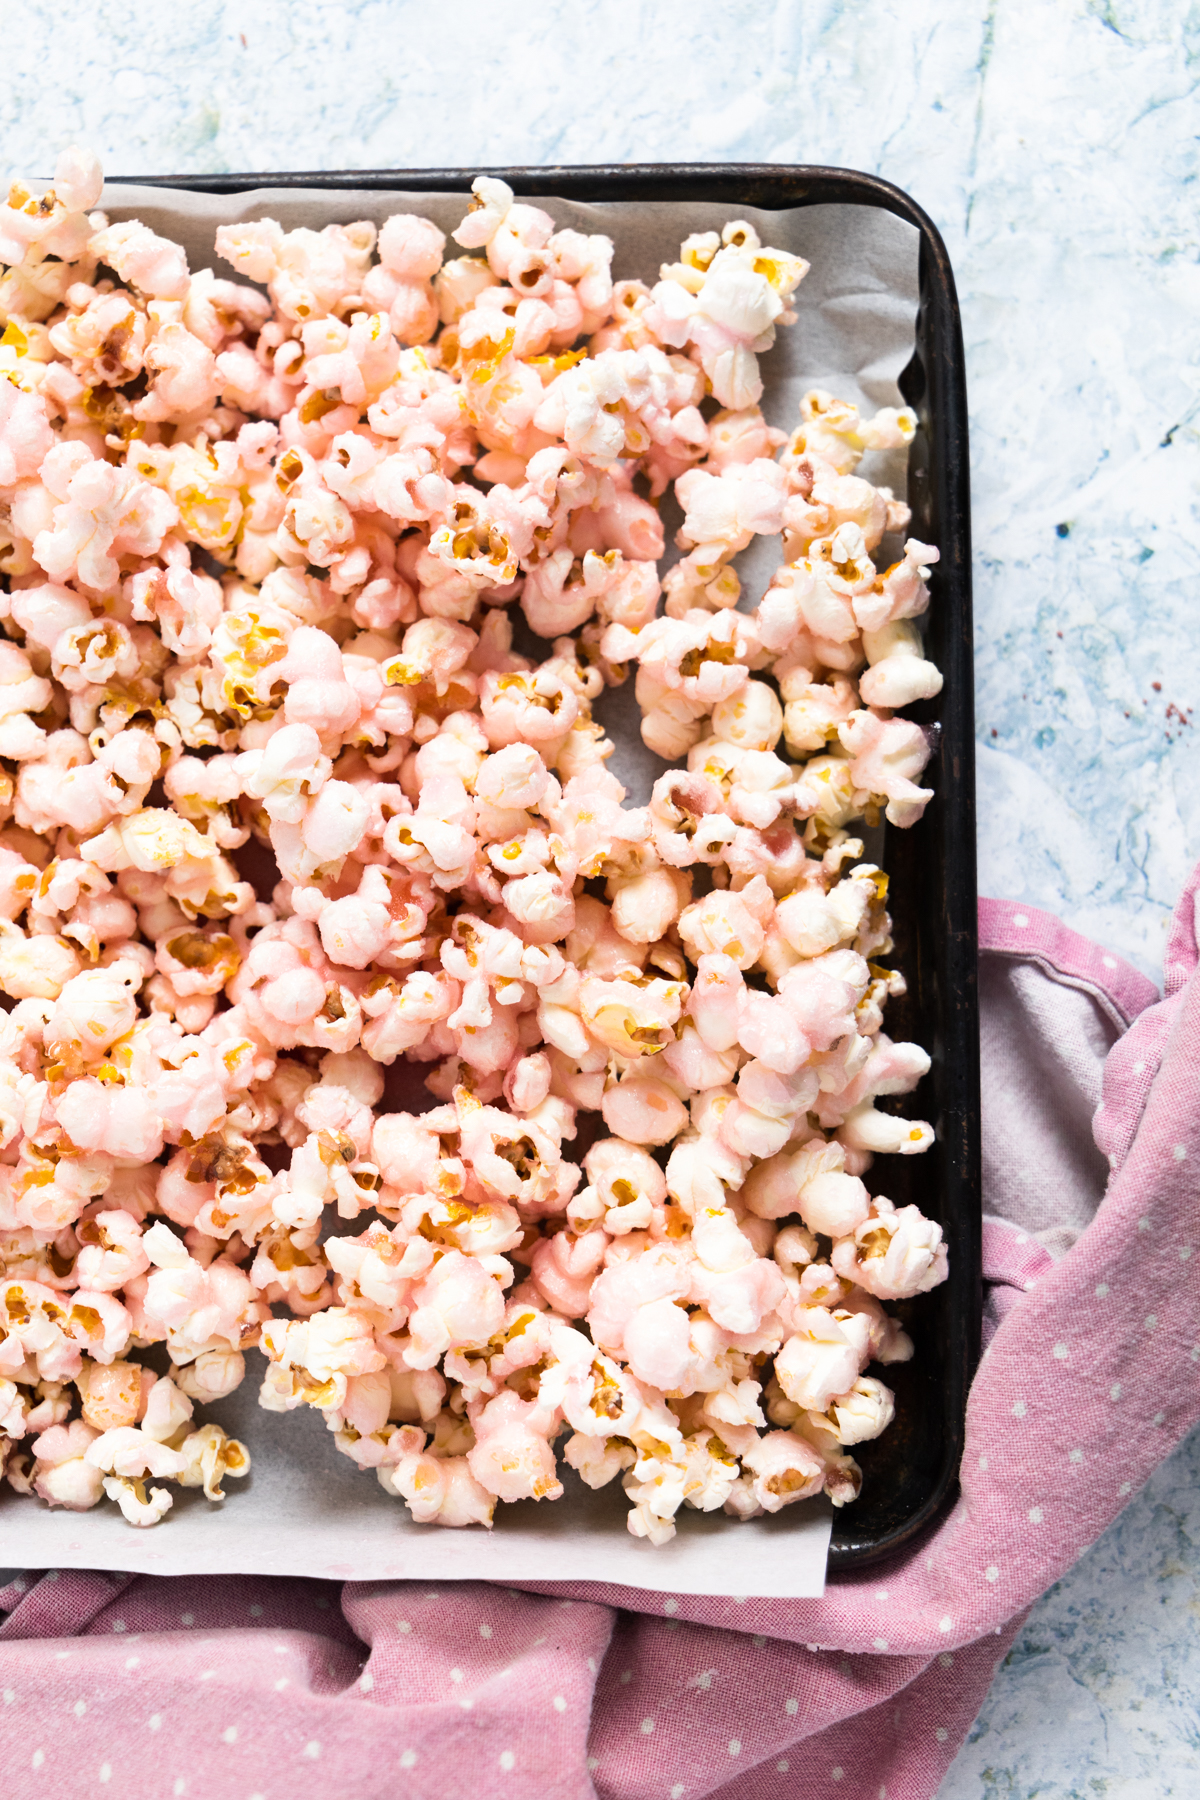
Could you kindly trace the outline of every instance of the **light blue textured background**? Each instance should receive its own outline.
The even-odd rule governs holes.
[[[1200,63],[1200,11],[1186,0],[709,0],[653,5],[646,0],[443,0],[262,0],[189,9],[137,0],[27,0],[4,9],[0,158],[13,172],[49,173],[58,145],[88,141],[113,174],[683,159],[835,163],[875,171],[911,190],[943,230],[958,276],[969,364],[975,505],[982,890],[1048,907],[1158,976],[1172,902],[1200,848],[1200,679],[1196,630],[1200,377],[1196,90]],[[1152,1800],[1200,1793],[1198,1559],[1200,1438],[1179,1448],[1108,1535],[1032,1613],[942,1791],[941,1800]]]

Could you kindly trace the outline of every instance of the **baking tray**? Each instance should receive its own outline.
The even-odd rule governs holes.
[[[878,177],[836,168],[751,164],[637,164],[493,169],[443,169],[108,177],[109,182],[230,195],[262,187],[467,192],[480,172],[502,177],[519,195],[587,202],[710,202],[775,210],[830,203],[882,208],[914,226],[919,234],[919,298],[913,354],[898,383],[919,424],[907,467],[913,535],[940,548],[926,624],[928,652],[946,676],[941,696],[907,710],[929,731],[934,751],[925,779],[937,792],[920,824],[886,836],[898,965],[908,977],[909,995],[888,1005],[888,1033],[920,1042],[932,1056],[932,1070],[903,1109],[933,1121],[937,1141],[921,1158],[884,1158],[872,1175],[898,1205],[914,1203],[941,1223],[950,1250],[950,1278],[931,1295],[894,1307],[915,1342],[914,1360],[886,1371],[898,1404],[895,1421],[883,1437],[854,1450],[865,1474],[861,1499],[837,1513],[829,1553],[830,1574],[865,1566],[899,1550],[929,1525],[955,1492],[969,1384],[978,1358],[981,1309],[981,1235],[973,672],[968,432],[964,354],[955,285],[944,242],[930,218],[903,190]]]

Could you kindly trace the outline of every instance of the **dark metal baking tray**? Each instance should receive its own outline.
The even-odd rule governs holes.
[[[855,1449],[865,1477],[860,1500],[836,1514],[830,1553],[831,1573],[860,1567],[900,1550],[931,1522],[954,1494],[963,1441],[968,1387],[978,1358],[981,1308],[981,1237],[973,674],[968,433],[964,353],[954,279],[943,240],[927,214],[901,189],[877,177],[848,170],[808,166],[665,164],[535,168],[308,172],[114,178],[143,185],[228,195],[263,187],[467,192],[478,173],[498,175],[521,195],[582,201],[703,201],[776,210],[831,203],[881,208],[912,224],[919,233],[919,299],[913,356],[900,377],[901,393],[920,421],[909,459],[908,494],[914,535],[941,548],[926,625],[928,653],[946,676],[942,695],[910,710],[936,741],[926,780],[937,792],[922,821],[909,830],[887,832],[886,856],[896,939],[895,962],[908,976],[909,996],[888,1006],[888,1033],[920,1042],[934,1059],[930,1073],[905,1109],[933,1121],[937,1140],[923,1157],[883,1159],[872,1173],[897,1204],[915,1203],[942,1224],[950,1255],[950,1278],[930,1295],[896,1308],[915,1342],[914,1360],[885,1372],[897,1398],[897,1418],[882,1438]]]

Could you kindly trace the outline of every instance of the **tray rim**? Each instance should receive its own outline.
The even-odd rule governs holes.
[[[820,204],[859,205],[887,211],[915,227],[919,235],[919,299],[913,359],[901,379],[920,363],[922,422],[929,436],[931,505],[940,552],[935,604],[950,614],[941,661],[946,681],[939,725],[937,798],[946,878],[938,943],[944,1039],[939,1135],[946,1147],[944,1215],[955,1230],[948,1304],[953,1328],[944,1349],[944,1433],[941,1459],[928,1496],[903,1523],[871,1539],[854,1534],[852,1513],[840,1535],[837,1517],[828,1555],[829,1576],[846,1575],[899,1553],[929,1529],[957,1493],[970,1383],[979,1359],[982,1310],[982,1247],[973,676],[969,447],[964,346],[953,271],[943,238],[930,216],[904,189],[879,175],[836,166],[759,163],[668,162],[494,167],[106,176],[106,188],[125,186],[229,195],[266,189],[467,192],[479,174],[499,177],[524,196],[575,200],[690,201],[705,199],[778,211]]]

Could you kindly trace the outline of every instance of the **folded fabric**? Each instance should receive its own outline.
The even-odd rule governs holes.
[[[918,1545],[882,1566],[831,1580],[823,1601],[711,1600],[590,1585],[516,1590],[482,1584],[359,1583],[70,1573],[25,1579],[0,1592],[0,1746],[11,1800],[94,1791],[265,1800],[451,1800],[502,1797],[721,1800],[927,1800],[937,1787],[1030,1603],[1101,1533],[1197,1417],[1196,1164],[1200,1161],[1198,871],[1180,903],[1168,951],[1165,999],[1130,967],[1031,907],[981,902],[987,1348],[970,1397],[960,1497]]]

